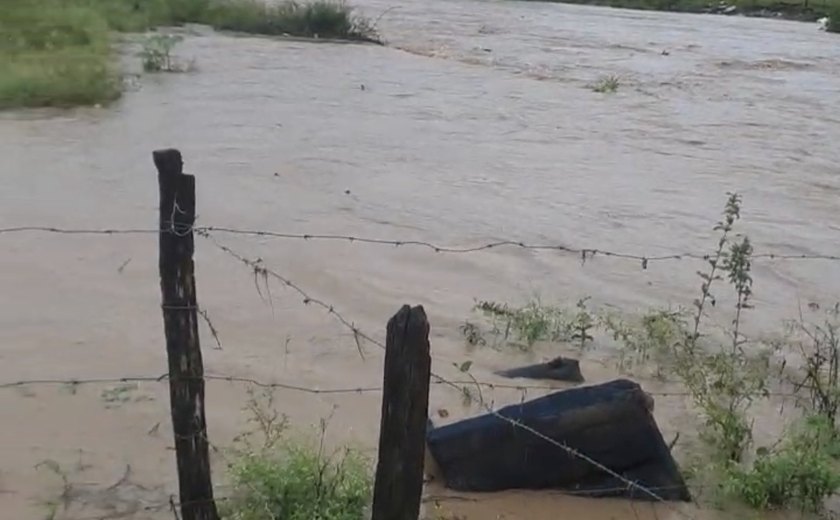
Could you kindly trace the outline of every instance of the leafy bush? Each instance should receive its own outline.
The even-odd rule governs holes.
[[[506,342],[513,333],[516,340],[523,341],[526,348],[531,348],[537,341],[557,341],[570,340],[573,334],[572,330],[574,319],[566,309],[555,306],[544,304],[538,300],[533,300],[521,307],[510,307],[506,304],[486,301],[478,302],[475,308],[483,313],[494,321],[494,328],[496,333],[502,335]],[[504,330],[499,329],[500,324]]]
[[[698,273],[702,281],[700,297],[694,301],[693,329],[685,331],[684,337],[674,348],[675,370],[704,416],[706,428],[700,435],[723,461],[739,462],[751,441],[751,427],[746,415],[748,407],[758,397],[766,396],[769,376],[769,353],[743,349],[746,341],[740,331],[743,311],[749,309],[752,292],[751,263],[752,248],[748,238],[735,235],[734,228],[740,217],[741,197],[733,193],[728,196],[721,221],[714,227],[720,234],[716,250],[708,257],[709,271]],[[736,300],[730,344],[708,350],[699,345],[701,325],[707,304],[715,305],[716,299],[711,289],[716,281],[724,280],[724,275],[735,291]]]
[[[327,421],[321,420],[320,442],[316,445],[310,442],[291,440],[284,435],[287,423],[286,417],[275,411],[273,390],[266,390],[262,396],[255,396],[253,390],[249,390],[250,398],[246,407],[250,423],[256,426],[255,430],[239,435],[233,450],[234,459],[228,467],[233,489],[231,498],[222,504],[222,516],[227,520],[363,520],[371,498],[372,482],[368,462],[358,453],[348,448],[330,455],[325,453],[324,440]],[[255,436],[260,438],[260,442],[253,442]]]
[[[180,36],[167,34],[157,34],[147,38],[144,43],[141,53],[144,70],[148,72],[180,72],[186,69],[174,62],[171,50],[183,39]]]
[[[231,520],[363,520],[370,498],[372,485],[368,470],[367,462],[354,452],[346,449],[339,457],[326,457],[321,449],[302,443],[288,442],[283,446],[271,453],[251,453],[243,455],[231,468],[233,491],[232,499],[225,503],[224,518]]]
[[[655,310],[636,319],[627,320],[614,313],[607,313],[601,319],[601,324],[607,332],[611,334],[614,340],[619,341],[621,345],[618,364],[619,370],[631,370],[636,367],[652,367],[657,377],[664,377],[663,369],[672,363],[672,351],[675,344],[684,338],[686,329],[685,316],[683,311]]]
[[[730,468],[725,487],[729,493],[740,498],[753,507],[761,509],[790,508],[795,507],[804,511],[815,512],[821,510],[825,499],[840,488],[840,475],[836,470],[833,458],[838,454],[837,434],[832,424],[823,418],[816,417],[808,420],[801,431],[797,432],[779,449],[773,452],[761,451],[752,467],[748,471],[735,466]]]
[[[352,8],[341,2],[326,0],[315,0],[310,3],[299,3],[293,0],[289,0],[276,4],[270,4],[262,0],[220,0],[210,8],[206,18],[207,23],[218,29],[269,35],[285,35],[369,41],[379,42],[372,24],[365,19],[354,16]]]

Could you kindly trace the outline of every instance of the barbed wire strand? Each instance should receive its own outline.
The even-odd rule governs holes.
[[[221,226],[198,226],[191,228],[195,233],[212,232],[269,238],[311,241],[342,241],[354,243],[400,247],[420,247],[432,250],[437,253],[460,254],[472,253],[505,247],[512,247],[523,249],[561,252],[579,256],[584,263],[596,256],[602,256],[637,261],[641,263],[644,270],[650,262],[681,260],[685,259],[708,260],[711,256],[707,253],[686,252],[643,255],[602,249],[571,246],[560,244],[532,244],[515,240],[502,240],[461,247],[440,245],[428,241],[384,239],[349,235],[292,233],[264,230],[239,229]],[[147,228],[134,228],[74,229],[43,226],[19,226],[15,227],[0,228],[0,234],[7,234],[27,232],[39,232],[74,235],[158,234],[163,230]],[[840,261],[840,254],[806,253],[796,254],[771,252],[765,253],[757,252],[752,255],[752,259],[785,260],[817,260]],[[168,228],[162,232],[175,232]]]
[[[285,390],[316,395],[337,394],[358,394],[383,392],[383,386],[369,386],[326,388],[298,385],[273,381],[265,381],[251,377],[213,373],[207,373],[202,378],[208,381],[249,384],[260,388]],[[24,379],[0,383],[0,390],[32,386],[65,386],[72,387],[88,385],[102,385],[128,383],[168,382],[169,374],[162,375],[97,377],[85,378],[46,378]],[[520,384],[489,382],[474,379],[454,379],[429,381],[431,385],[458,385],[459,389],[471,386],[481,386],[490,390],[543,391],[554,391],[568,389],[568,386],[544,384]],[[691,393],[687,391],[644,391],[652,397],[691,397]],[[787,398],[802,397],[798,392],[768,392],[766,396]],[[182,380],[194,379],[189,377],[181,377]]]

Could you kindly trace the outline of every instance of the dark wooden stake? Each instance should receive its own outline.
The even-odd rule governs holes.
[[[431,363],[429,339],[429,325],[423,306],[411,307],[405,305],[388,321],[379,448],[372,512],[372,520],[418,520],[422,492]]]
[[[198,332],[197,301],[193,259],[194,239],[192,228],[195,218],[195,177],[183,173],[182,157],[177,149],[153,151],[154,162],[157,169],[160,194],[159,267],[161,282],[162,304],[169,372],[170,399],[179,484],[181,514],[183,520],[219,520],[213,493],[205,415],[203,365]]]

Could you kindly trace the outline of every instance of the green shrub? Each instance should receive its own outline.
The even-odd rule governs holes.
[[[143,67],[146,72],[180,72],[185,70],[185,68],[175,63],[172,54],[172,49],[182,40],[181,36],[168,34],[156,34],[148,37],[144,42],[141,54],[143,63]]]
[[[362,520],[370,500],[372,484],[366,461],[354,452],[346,449],[338,458],[325,458],[319,450],[302,443],[287,443],[273,453],[255,453],[244,455],[231,468],[233,491],[232,499],[225,503],[224,518],[231,520]]]
[[[573,318],[568,311],[560,307],[544,304],[538,300],[533,300],[521,307],[513,307],[495,302],[483,301],[477,303],[475,309],[482,312],[486,316],[493,320],[494,333],[503,336],[504,341],[508,341],[513,333],[516,340],[523,341],[525,348],[531,348],[537,341],[558,341],[571,339]]]
[[[822,509],[824,500],[840,488],[840,478],[833,459],[838,453],[837,435],[832,425],[822,418],[812,418],[807,421],[801,431],[796,433],[778,450],[771,452],[766,451],[759,453],[752,467],[748,471],[734,466],[730,468],[725,487],[729,493],[741,499],[749,505],[760,509],[797,508],[804,511],[816,512]]]
[[[290,440],[285,434],[288,420],[274,408],[274,389],[265,389],[259,396],[253,388],[248,388],[249,398],[245,408],[249,422],[254,428],[239,435],[232,450],[234,457],[228,466],[234,493],[222,505],[222,517],[226,520],[362,520],[371,500],[372,480],[368,463],[359,453],[347,448],[336,454],[325,455],[324,441],[327,427],[327,420],[321,420],[319,443]]]
[[[378,41],[375,31],[369,21],[353,16],[352,8],[341,2],[326,0],[316,0],[310,3],[299,3],[291,0],[276,4],[269,4],[261,0],[220,0],[210,8],[207,18],[208,23],[220,30],[229,30],[256,34],[330,38],[371,41]]]
[[[664,370],[672,361],[672,351],[676,343],[685,337],[686,326],[684,313],[665,310],[654,310],[637,319],[624,319],[615,313],[608,313],[601,318],[601,325],[620,345],[618,366],[620,370],[632,370],[637,367],[650,367],[657,377],[665,378]]]

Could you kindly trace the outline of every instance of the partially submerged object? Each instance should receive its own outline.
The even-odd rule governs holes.
[[[565,358],[561,356],[547,362],[495,372],[495,374],[510,378],[519,378],[542,379],[554,380],[570,382],[583,382],[584,380],[580,370],[579,361],[571,358]]]
[[[498,491],[508,489],[563,489],[578,495],[597,497],[623,497],[644,500],[690,500],[690,494],[651,413],[652,398],[631,380],[619,379],[607,383],[556,392],[540,398],[503,408],[498,411],[440,427],[429,426],[427,433],[428,451],[447,488],[461,491]]]
[[[818,25],[818,29],[823,31],[827,31],[830,23],[830,21],[829,17],[823,17],[817,20]]]

